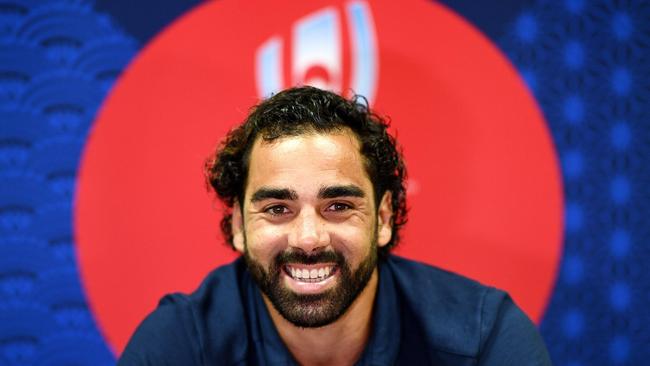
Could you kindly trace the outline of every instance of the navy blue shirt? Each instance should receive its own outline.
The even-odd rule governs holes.
[[[391,255],[379,264],[379,278],[374,310],[371,336],[357,365],[492,365],[497,366],[518,365],[551,365],[545,346],[536,328],[506,293],[446,271]],[[245,262],[241,258],[232,263],[214,270],[192,295],[176,294],[164,296],[156,310],[145,319],[135,332],[118,362],[119,366],[138,365],[297,365],[277,332],[259,290],[247,271]]]

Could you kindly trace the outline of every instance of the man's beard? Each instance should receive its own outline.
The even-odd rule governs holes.
[[[359,265],[357,269],[352,274],[349,264],[341,253],[337,251],[323,251],[309,255],[302,251],[288,251],[280,253],[273,260],[267,272],[261,264],[250,257],[247,246],[244,255],[249,271],[262,292],[267,296],[277,311],[288,321],[297,327],[310,328],[321,327],[333,323],[342,316],[367,285],[377,264],[377,242],[375,233],[369,253]],[[335,287],[318,294],[298,294],[287,288],[284,284],[282,278],[285,264],[301,264],[335,263],[338,274],[338,283]]]

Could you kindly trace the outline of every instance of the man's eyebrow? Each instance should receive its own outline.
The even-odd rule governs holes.
[[[297,193],[293,190],[288,189],[276,188],[262,187],[252,194],[250,201],[253,203],[268,199],[289,200],[297,200]]]
[[[352,184],[350,185],[342,185],[323,187],[319,190],[318,198],[323,199],[335,198],[340,197],[355,197],[364,198],[365,194],[363,190],[357,186]]]

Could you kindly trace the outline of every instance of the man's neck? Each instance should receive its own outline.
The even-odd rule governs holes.
[[[376,267],[367,285],[343,315],[335,322],[326,326],[318,328],[301,328],[297,327],[282,317],[273,306],[267,297],[263,295],[264,301],[274,324],[282,340],[298,363],[305,366],[318,365],[352,365],[357,361],[363,352],[370,335],[373,305],[377,289],[378,277],[378,271]]]

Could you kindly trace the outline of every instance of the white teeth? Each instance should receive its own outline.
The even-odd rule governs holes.
[[[290,273],[291,277],[302,280],[306,280],[309,282],[313,282],[313,280],[322,280],[328,277],[332,270],[331,266],[322,267],[318,269],[310,269],[312,270],[295,268],[288,266],[288,269]]]

